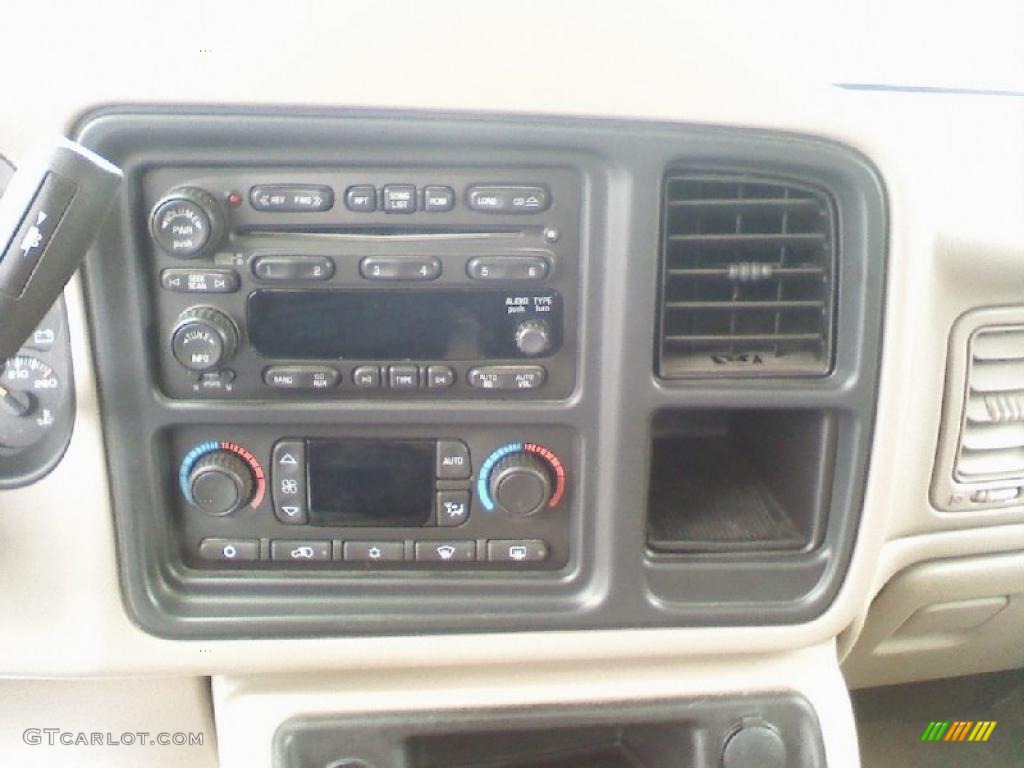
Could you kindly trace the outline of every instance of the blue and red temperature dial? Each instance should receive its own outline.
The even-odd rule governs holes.
[[[523,517],[535,514],[546,508],[551,509],[556,507],[564,496],[566,488],[566,474],[564,466],[556,454],[541,444],[529,442],[512,442],[498,448],[487,457],[481,466],[477,481],[477,495],[485,509],[489,511],[499,510],[512,516]]]
[[[183,458],[179,468],[179,483],[183,495],[188,502],[213,515],[225,515],[236,511],[247,504],[254,509],[260,505],[264,498],[266,490],[266,476],[262,465],[252,453],[239,444],[228,441],[207,441],[194,446]]]

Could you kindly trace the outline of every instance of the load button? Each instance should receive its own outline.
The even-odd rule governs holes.
[[[534,185],[525,186],[499,185],[476,185],[469,188],[467,195],[468,206],[471,210],[496,213],[535,213],[546,210],[550,204],[550,195],[545,187]]]

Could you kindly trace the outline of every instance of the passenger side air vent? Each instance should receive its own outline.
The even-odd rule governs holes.
[[[966,403],[955,469],[956,478],[966,483],[1011,478],[1024,479],[1024,326],[997,328],[982,328],[975,333],[969,344]]]
[[[977,310],[964,315],[955,323],[950,339],[942,427],[932,487],[932,502],[937,508],[951,511],[989,507],[1015,506],[1024,503],[1024,307],[1007,307]]]
[[[821,190],[781,180],[736,175],[672,174],[664,182],[661,293],[658,374],[665,379],[698,376],[823,375],[831,369],[836,262],[836,216],[830,197]]]

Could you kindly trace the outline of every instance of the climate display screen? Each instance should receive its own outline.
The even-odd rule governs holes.
[[[402,526],[413,527],[426,525],[430,522],[433,506],[435,463],[435,443],[431,441],[386,441],[353,439],[349,440],[314,440],[307,443],[307,461],[310,521],[313,525],[330,526]]]

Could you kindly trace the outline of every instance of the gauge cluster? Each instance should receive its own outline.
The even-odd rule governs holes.
[[[64,304],[63,299],[57,301],[17,353],[5,361],[0,376],[0,488],[18,487],[38,480],[54,466],[63,454],[71,435],[74,410],[73,383],[67,322]]]

